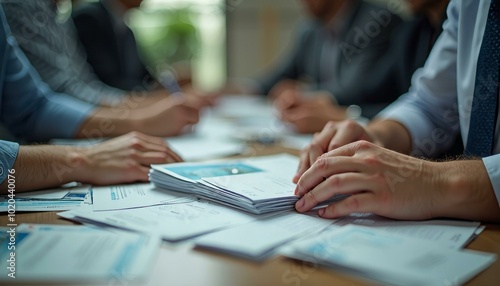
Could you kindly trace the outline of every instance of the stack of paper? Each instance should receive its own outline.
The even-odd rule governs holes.
[[[253,213],[258,214],[284,210],[292,210],[298,198],[294,193],[295,186],[291,181],[298,165],[298,159],[290,155],[284,154],[243,160],[229,160],[216,163],[184,163],[161,165],[152,165],[152,170],[150,174],[150,180],[158,187],[191,194],[226,205]],[[346,196],[337,196],[334,200],[341,199]]]
[[[195,201],[157,206],[138,208],[107,211],[94,211],[87,209],[81,209],[57,214],[68,219],[99,226],[109,226],[136,231],[153,235],[159,236],[168,241],[179,241],[221,229],[247,223],[258,218],[253,215],[239,211],[206,201],[201,201],[195,200]]]
[[[58,189],[53,189],[33,192],[17,193],[15,196],[15,203],[16,211],[55,211],[68,210],[91,204],[92,204],[92,194],[90,185],[79,186],[75,184],[69,184]],[[9,202],[9,198],[6,194],[5,196],[0,196],[0,212],[4,212],[8,211]]]
[[[350,225],[341,227],[335,231],[306,240],[295,246],[295,252],[291,257],[307,261],[314,265],[321,264],[352,272],[359,276],[364,276],[387,284],[398,285],[461,285],[497,260],[496,255],[466,250],[455,250],[444,247],[439,244],[392,233],[378,229]]]
[[[126,282],[146,279],[159,249],[162,240],[158,238],[128,232],[116,231],[112,232],[95,228],[80,226],[30,225],[20,225],[17,229],[13,228],[1,232],[4,237],[0,237],[2,244],[0,251],[0,284],[18,281],[44,282],[98,282],[111,285],[113,281],[122,282],[118,284],[127,284]],[[7,247],[7,242],[13,242],[11,237],[15,237],[14,243]],[[15,236],[10,235],[15,232]]]

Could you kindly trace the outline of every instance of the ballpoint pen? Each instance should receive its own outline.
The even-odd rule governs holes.
[[[165,71],[160,72],[158,79],[159,83],[172,95],[182,95],[182,90],[179,85],[173,72],[167,69],[163,70]]]

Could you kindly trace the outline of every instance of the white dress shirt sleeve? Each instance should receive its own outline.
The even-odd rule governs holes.
[[[409,131],[412,140],[412,153],[417,156],[432,157],[448,149],[455,140],[459,132],[459,124],[457,90],[457,44],[458,22],[458,9],[454,0],[448,7],[448,20],[444,23],[443,32],[437,41],[424,67],[416,71],[412,79],[412,85],[410,91],[380,113],[377,117],[398,121]]]

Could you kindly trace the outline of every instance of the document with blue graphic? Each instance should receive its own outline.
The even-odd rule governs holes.
[[[118,185],[103,187],[93,187],[93,211],[104,211],[126,209],[145,207],[157,205],[174,204],[191,202],[196,199],[191,196],[170,192],[163,189],[158,189],[152,184],[145,184],[141,183],[137,184]]]
[[[69,282],[73,281],[106,284],[115,281],[127,282],[134,281],[144,281],[147,277],[156,257],[161,243],[161,239],[147,235],[115,230],[111,231],[84,226],[28,225],[20,225],[17,229],[13,228],[2,232],[0,236],[0,279],[3,283],[23,281],[40,282]]]
[[[445,247],[441,244],[394,233],[384,230],[359,226],[347,225],[335,230],[303,241],[295,245],[295,253],[288,256],[306,261],[313,265],[321,264],[376,280],[385,284],[398,285],[461,285],[492,264],[497,259],[495,254],[486,253],[468,250],[458,250]]]

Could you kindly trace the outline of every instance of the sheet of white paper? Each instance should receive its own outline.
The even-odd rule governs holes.
[[[15,195],[15,204],[13,205],[9,202],[10,198],[7,196],[0,196],[0,212],[6,212],[14,206],[16,211],[57,211],[74,209],[92,203],[91,187],[87,184],[82,186],[72,187],[66,187],[32,192],[20,193]]]
[[[16,193],[15,199],[21,199],[26,200],[30,199],[35,200],[59,200],[65,198],[69,192],[78,193],[85,193],[90,189],[90,185],[82,185],[84,186],[72,187],[64,187],[53,189],[41,190],[37,191],[29,192]],[[67,200],[76,199],[77,198],[72,198],[66,197]],[[5,195],[0,197],[9,197]]]
[[[373,228],[350,225],[339,228],[334,232],[318,236],[302,242],[296,246],[296,254],[294,258],[300,258],[313,263],[321,263],[333,266],[342,267],[357,271],[361,274],[384,283],[400,285],[457,285],[462,284],[493,263],[497,255],[463,250],[454,250],[444,247],[439,244],[409,237]]]
[[[281,154],[249,158],[242,160],[247,164],[264,170],[270,173],[276,173],[288,175],[290,176],[290,182],[292,177],[295,173],[297,169],[299,162],[299,158],[295,156],[288,154],[283,153]]]
[[[80,201],[48,200],[32,200],[24,201],[16,201],[15,206],[15,211],[24,211],[28,212],[33,211],[59,211],[72,210],[87,205],[84,202]],[[0,212],[7,212],[10,205],[6,199],[0,197]]]
[[[5,246],[0,252],[0,280],[7,281],[14,281],[8,274],[15,275],[15,281],[30,281],[34,282],[45,281],[73,281],[77,282],[88,281],[99,281],[103,283],[113,281],[142,280],[146,279],[155,257],[161,243],[161,239],[128,232],[111,232],[83,226],[57,226],[25,227],[21,226],[17,232],[15,249],[9,250]],[[16,266],[10,270],[11,264]],[[10,236],[8,232],[3,235]],[[15,252],[15,257],[10,253]]]
[[[219,118],[238,119],[243,119],[248,118],[252,119],[259,118],[275,118],[275,112],[273,106],[264,98],[260,96],[243,96],[239,95],[237,96],[226,96],[221,98],[218,103],[212,110],[212,116]]]
[[[341,226],[351,224],[380,229],[399,234],[411,237],[435,242],[445,247],[453,249],[459,249],[463,247],[476,235],[476,231],[481,223],[476,222],[449,220],[406,221],[398,221],[371,214],[354,214],[339,220],[335,224]],[[325,229],[325,232],[330,231]],[[332,232],[337,231],[333,229]]]
[[[142,208],[100,212],[87,212],[81,211],[70,212],[69,214],[75,216],[78,221],[80,217],[90,221],[107,224],[113,226],[137,231],[160,236],[164,239],[172,241],[180,240],[192,237],[219,229],[240,224],[249,222],[255,220],[255,216],[216,204],[204,201],[196,201],[188,203],[157,206]]]
[[[289,134],[287,134],[282,136],[281,141],[281,145],[288,148],[294,149],[301,150],[306,147],[310,144],[314,136],[310,135]]]
[[[264,173],[253,173],[234,176],[225,176],[202,179],[209,183],[232,192],[238,194],[256,201],[288,197],[294,197],[295,184],[291,183],[291,177],[286,175],[284,176],[274,173]]]
[[[186,161],[195,161],[211,159],[229,156],[239,154],[243,151],[245,146],[239,143],[226,141],[221,138],[208,138],[200,136],[183,136],[171,138],[167,138],[167,142],[175,152],[181,156]]]
[[[182,203],[194,201],[195,199],[191,197],[174,194],[165,190],[155,188],[153,184],[131,184],[127,185],[119,185],[104,187],[97,187],[93,188],[93,211],[103,211],[123,209],[145,207],[149,206],[173,203]]]
[[[332,223],[332,220],[328,220],[313,216],[291,212],[287,212],[271,217],[257,220],[253,222],[220,231],[203,236],[196,240],[196,244],[199,246],[217,250],[251,259],[259,260],[268,256],[273,249],[302,235],[307,234],[313,234],[320,231]]]
[[[68,194],[69,190],[67,189],[61,188],[63,189],[44,190],[40,191],[28,192],[16,194],[16,198],[31,199],[57,200],[61,199]],[[88,187],[84,188],[81,189],[88,189]]]

